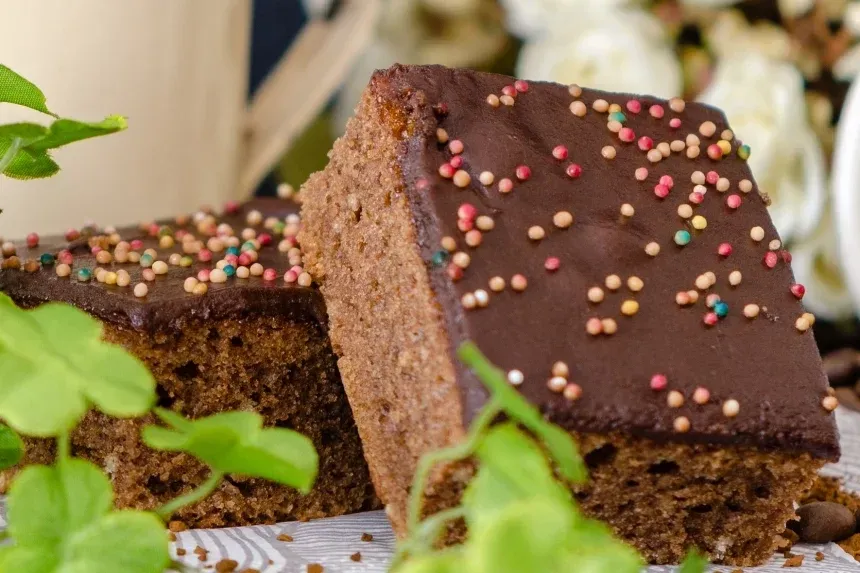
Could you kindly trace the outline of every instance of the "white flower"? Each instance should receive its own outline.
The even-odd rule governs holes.
[[[739,3],[742,0],[681,0],[681,3],[685,5],[697,7],[714,8],[719,8],[728,6]]]
[[[508,29],[515,35],[525,39],[537,37],[547,31],[562,15],[568,20],[567,24],[573,24],[578,16],[578,12],[594,4],[600,4],[602,8],[609,10],[627,4],[631,4],[631,0],[501,0],[501,4],[506,11],[506,20]]]
[[[827,208],[818,227],[808,239],[792,247],[792,268],[797,282],[805,286],[806,292],[803,300],[804,306],[820,318],[835,321],[852,316],[854,312],[854,306],[851,294],[847,288],[838,252],[836,230],[832,222],[831,209]]]
[[[760,189],[768,194],[773,202],[769,212],[784,241],[802,239],[815,229],[821,219],[827,195],[825,159],[819,142],[809,124],[801,74],[790,64],[769,59],[758,54],[747,54],[743,56],[722,59],[718,65],[712,82],[699,99],[723,110],[737,138],[751,146],[750,167]]]
[[[621,92],[649,94],[664,97],[679,96],[682,88],[682,76],[679,63],[659,21],[650,14],[636,8],[614,7],[609,3],[589,2],[580,5],[575,13],[555,16],[556,25],[542,37],[526,43],[519,57],[517,76],[533,80],[548,80],[566,84],[575,83],[592,88]]]

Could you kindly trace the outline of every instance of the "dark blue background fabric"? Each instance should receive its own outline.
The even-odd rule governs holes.
[[[307,18],[301,0],[254,0],[252,26],[250,75],[249,82],[249,99],[253,96],[269,72],[281,58],[306,22]],[[258,188],[256,194],[263,196],[273,196],[276,192],[277,180],[271,173]]]

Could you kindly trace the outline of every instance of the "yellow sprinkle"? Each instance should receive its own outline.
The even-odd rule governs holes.
[[[625,300],[621,306],[621,311],[623,315],[630,316],[635,315],[639,309],[639,303],[634,300]]]
[[[706,218],[700,215],[697,215],[692,218],[691,222],[693,227],[698,230],[704,230],[707,226],[707,222]]]
[[[724,140],[721,140],[717,142],[718,147],[721,149],[723,156],[728,155],[731,151],[731,145],[728,141]]]

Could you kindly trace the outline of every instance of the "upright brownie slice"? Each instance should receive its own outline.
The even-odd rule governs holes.
[[[817,469],[840,455],[831,397],[809,326],[815,319],[801,307],[802,286],[794,284],[789,262],[744,159],[751,151],[733,136],[721,112],[703,105],[603,92],[440,67],[394,67],[373,77],[346,135],[336,144],[328,167],[304,187],[302,244],[309,270],[320,280],[327,301],[333,345],[376,486],[398,533],[404,534],[407,493],[417,458],[429,450],[456,442],[487,397],[481,385],[453,356],[457,345],[470,338],[548,418],[576,434],[591,471],[592,484],[576,493],[585,511],[606,521],[654,563],[676,562],[692,544],[722,562],[744,565],[765,561],[792,510],[792,503],[811,483]],[[431,512],[452,503],[468,473],[455,471],[431,486]]]
[[[299,223],[296,204],[278,200],[254,200],[220,218],[205,212],[163,223],[118,230],[89,228],[58,238],[6,246],[0,272],[0,289],[26,308],[52,301],[70,302],[104,322],[106,340],[125,346],[148,366],[157,380],[160,404],[194,418],[228,410],[252,410],[264,415],[266,424],[292,428],[310,437],[320,454],[319,480],[309,495],[264,481],[231,475],[212,496],[178,514],[190,525],[209,527],[316,518],[370,509],[376,503],[357,433],[339,377],[325,327],[326,310],[319,292],[294,270],[284,282],[289,269],[301,261],[295,238]],[[73,452],[104,466],[111,477],[120,507],[152,508],[195,487],[207,477],[204,467],[186,454],[159,453],[146,448],[139,439],[140,428],[154,419],[116,420],[91,411],[72,435]],[[30,441],[24,463],[47,462],[53,455],[53,441]],[[186,292],[186,279],[211,271],[206,294]],[[0,488],[5,491],[12,473],[0,474]],[[71,262],[71,276],[62,264]]]

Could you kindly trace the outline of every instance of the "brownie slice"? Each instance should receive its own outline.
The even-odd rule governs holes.
[[[376,486],[398,534],[405,534],[407,495],[416,460],[427,451],[458,442],[487,397],[482,385],[456,360],[454,350],[471,339],[547,417],[575,434],[591,473],[591,484],[574,492],[586,512],[605,521],[654,563],[675,563],[694,545],[719,562],[748,566],[767,560],[798,498],[824,463],[838,458],[839,448],[829,389],[800,298],[804,289],[794,283],[789,261],[744,159],[750,150],[733,136],[722,113],[704,105],[590,90],[441,67],[396,67],[375,73],[344,137],[336,143],[327,169],[313,176],[303,189],[303,229],[300,235],[308,270],[319,279],[327,304],[333,345]],[[429,486],[429,513],[454,503],[470,471],[455,466]]]
[[[0,274],[0,289],[25,308],[51,301],[69,302],[104,322],[106,340],[126,347],[149,367],[158,382],[159,404],[194,418],[228,410],[253,410],[263,415],[267,425],[292,428],[312,438],[320,456],[319,478],[309,495],[261,480],[231,475],[211,497],[177,514],[190,526],[213,527],[312,519],[374,508],[377,503],[351,412],[343,390],[326,331],[326,309],[321,296],[298,267],[287,285],[284,273],[301,260],[295,237],[299,223],[296,204],[275,199],[250,201],[221,217],[202,212],[168,222],[118,230],[87,228],[32,246],[7,244]],[[140,429],[155,419],[117,420],[91,411],[72,435],[73,453],[102,465],[112,478],[119,506],[150,509],[199,485],[208,475],[205,467],[186,454],[153,452],[139,441]],[[207,294],[186,293],[184,281],[228,258],[234,262],[235,275],[222,282],[207,282]],[[53,441],[29,440],[25,463],[45,463],[53,458]],[[143,279],[144,267],[126,260],[141,258],[147,249],[155,249],[155,259],[167,264],[166,273]],[[62,277],[61,261],[73,258],[71,277]],[[130,285],[115,284],[119,270],[129,273]],[[135,296],[134,287],[141,282],[149,286],[146,297]],[[13,472],[0,473],[0,489],[6,490]],[[241,260],[232,260],[229,244],[239,249]],[[165,271],[162,265],[153,262],[151,270]]]

